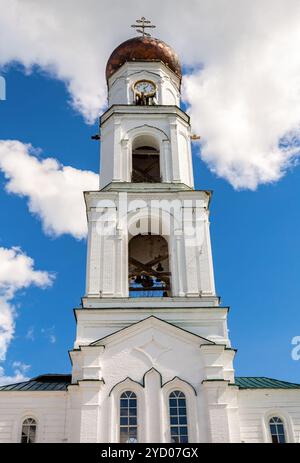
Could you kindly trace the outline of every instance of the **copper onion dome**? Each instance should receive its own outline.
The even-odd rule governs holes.
[[[106,70],[106,75],[107,81],[125,62],[140,61],[161,61],[181,79],[182,75],[180,62],[177,53],[168,45],[162,41],[152,37],[141,36],[139,37],[135,37],[124,42],[117,47],[112,53],[107,63]]]

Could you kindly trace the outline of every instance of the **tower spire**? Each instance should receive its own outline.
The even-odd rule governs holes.
[[[146,18],[144,17],[140,17],[142,18],[136,20],[136,24],[131,25],[131,27],[136,29],[136,32],[141,33],[144,38],[146,36],[149,37],[152,35],[149,33],[145,32],[145,29],[148,28],[156,28],[156,26],[152,24],[150,20],[146,20]]]

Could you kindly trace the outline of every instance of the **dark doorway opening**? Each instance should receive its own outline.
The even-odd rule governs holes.
[[[165,297],[170,296],[170,285],[171,275],[169,267],[169,259],[168,244],[165,238],[159,235],[138,235],[132,238],[129,243],[129,293],[130,297]]]
[[[160,174],[160,168],[159,151],[155,148],[148,146],[142,146],[133,150],[132,159],[132,182],[135,183],[158,183],[161,181]]]

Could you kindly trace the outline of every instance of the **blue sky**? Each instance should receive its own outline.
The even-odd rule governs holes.
[[[222,298],[222,304],[231,306],[229,317],[230,336],[234,347],[238,349],[235,365],[237,375],[266,376],[300,382],[300,363],[291,359],[291,339],[300,334],[298,291],[299,283],[300,251],[299,240],[300,212],[298,204],[300,189],[300,169],[296,167],[277,183],[261,186],[255,191],[235,191],[230,184],[212,174],[198,156],[194,155],[194,168],[197,188],[214,190],[211,206],[211,231],[217,292]],[[6,374],[13,374],[13,362],[17,360],[32,366],[26,375],[32,376],[49,372],[71,372],[67,351],[72,348],[75,334],[75,323],[73,308],[78,305],[84,293],[86,246],[85,240],[76,240],[71,236],[49,237],[43,232],[40,219],[29,213],[25,199],[4,191],[5,177],[0,173],[1,190],[0,246],[7,248],[19,246],[34,259],[36,269],[54,272],[56,276],[52,286],[47,288],[30,287],[17,293],[14,302],[18,307],[15,336],[8,349],[4,365]],[[63,164],[85,170],[98,171],[99,162],[98,143],[89,139],[97,130],[96,126],[87,125],[81,116],[71,108],[64,84],[38,71],[26,76],[21,68],[15,66],[5,72],[7,87],[7,101],[0,101],[0,139],[16,139],[42,149],[40,158],[55,157]]]

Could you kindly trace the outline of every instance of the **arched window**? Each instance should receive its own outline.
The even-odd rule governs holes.
[[[169,407],[170,425],[171,443],[188,443],[188,430],[187,419],[186,398],[184,393],[177,390],[172,392],[169,396]]]
[[[168,244],[165,238],[159,235],[150,235],[152,234],[142,235],[140,234],[133,237],[129,243],[129,293],[130,297],[166,297],[170,295],[170,280]]]
[[[125,391],[120,397],[120,443],[137,443],[137,397],[135,393],[131,391]]]
[[[136,138],[134,141],[132,148],[132,183],[158,183],[161,181],[160,166],[160,157],[159,146],[156,140],[152,137],[147,135],[143,135]]]
[[[269,425],[272,441],[272,443],[285,443],[286,441],[285,433],[284,424],[281,418],[277,417],[272,417],[269,421]]]
[[[22,443],[35,443],[36,439],[36,436],[37,424],[34,418],[28,418],[23,421],[22,427],[21,442]]]

